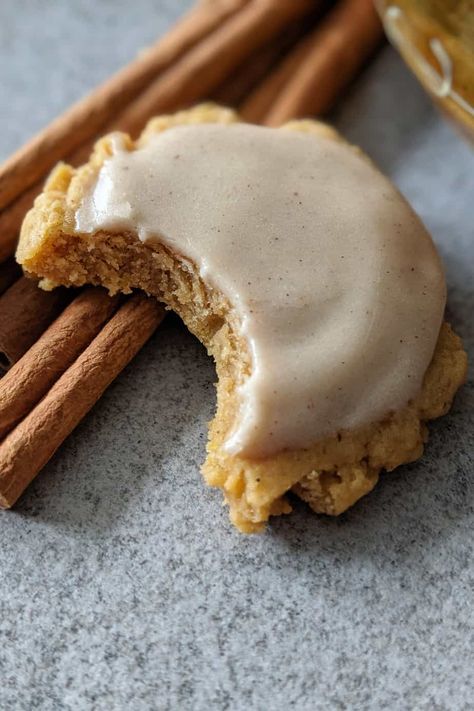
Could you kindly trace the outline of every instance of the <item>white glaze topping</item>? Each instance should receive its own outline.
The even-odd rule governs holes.
[[[419,392],[436,343],[445,304],[445,284],[442,268],[433,243],[418,217],[387,179],[347,145],[300,132],[238,124],[227,126],[216,124],[176,127],[155,136],[145,146],[130,152],[124,149],[119,136],[114,142],[114,155],[105,162],[76,215],[76,229],[81,232],[133,230],[141,240],[158,239],[195,264],[204,280],[227,296],[239,318],[239,326],[250,347],[253,371],[240,388],[241,403],[234,430],[225,444],[230,453],[253,457],[267,456],[281,450],[307,447],[322,437],[378,420],[403,407]]]

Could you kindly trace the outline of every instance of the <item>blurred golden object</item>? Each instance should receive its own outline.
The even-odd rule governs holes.
[[[439,105],[463,130],[470,138],[474,140],[474,0],[374,0],[382,20],[387,36],[397,49],[413,72]]]

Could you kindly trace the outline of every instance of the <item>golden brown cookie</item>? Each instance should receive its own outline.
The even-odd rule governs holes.
[[[252,365],[248,345],[236,327],[232,304],[225,296],[205,282],[189,262],[159,242],[143,242],[130,232],[116,233],[101,231],[91,235],[76,232],[75,215],[88,187],[111,152],[111,139],[107,135],[97,144],[88,164],[78,169],[62,164],[54,170],[23,224],[17,257],[27,273],[40,277],[44,289],[61,285],[103,284],[112,293],[139,288],[157,297],[180,315],[187,326],[203,343],[215,360],[218,375],[216,415],[210,426],[208,447],[203,473],[208,484],[221,488],[229,505],[232,522],[243,532],[259,531],[270,516],[289,512],[291,508],[284,495],[292,489],[317,512],[335,515],[341,513],[374,487],[381,469],[389,470],[420,457],[427,437],[426,421],[445,414],[466,374],[466,356],[460,340],[446,323],[442,326],[433,358],[426,372],[421,392],[408,406],[375,423],[320,440],[308,448],[283,451],[259,460],[229,454],[223,443],[233,427],[237,405],[237,385],[250,373]],[[192,123],[231,123],[239,120],[232,111],[208,105],[151,120],[136,145],[128,136],[124,138],[126,149],[145,144],[151,136],[174,126]],[[306,132],[338,141],[342,140],[334,130],[316,121],[294,121],[286,129]]]

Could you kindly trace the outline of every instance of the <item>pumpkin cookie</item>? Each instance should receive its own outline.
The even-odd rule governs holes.
[[[155,296],[178,313],[215,359],[218,377],[216,415],[211,424],[203,475],[209,484],[223,489],[233,523],[245,532],[260,530],[270,516],[291,511],[284,494],[292,489],[317,512],[338,515],[374,487],[381,469],[391,469],[420,457],[427,437],[426,421],[446,413],[466,373],[466,356],[460,340],[443,320],[446,282],[437,252],[422,223],[395,188],[358,149],[350,146],[330,128],[315,121],[293,122],[275,130],[241,123],[232,111],[207,105],[152,120],[136,143],[120,132],[99,140],[89,162],[78,170],[62,163],[53,172],[23,224],[17,256],[25,271],[42,279],[42,286],[101,284],[114,293],[139,288]]]

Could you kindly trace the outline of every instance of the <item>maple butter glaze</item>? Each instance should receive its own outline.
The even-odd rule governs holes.
[[[431,238],[414,212],[388,180],[346,144],[300,132],[239,124],[229,125],[200,125],[175,127],[151,138],[144,146],[129,152],[119,134],[113,141],[113,155],[107,159],[76,213],[76,229],[83,234],[100,230],[136,232],[141,240],[157,239],[194,264],[205,282],[225,295],[234,309],[239,328],[249,344],[253,370],[239,388],[240,406],[234,429],[225,444],[229,453],[249,457],[264,457],[285,449],[305,448],[327,435],[383,419],[389,412],[403,408],[419,392],[436,343],[445,305],[445,282],[442,267]]]

